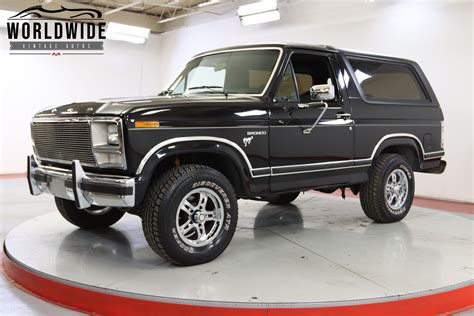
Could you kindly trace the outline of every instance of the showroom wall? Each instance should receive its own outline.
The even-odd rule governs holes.
[[[108,97],[130,96],[156,94],[159,90],[158,78],[157,74],[158,64],[157,54],[159,50],[158,35],[152,35],[146,45],[137,45],[125,42],[105,41],[104,56],[10,56],[6,28],[0,28],[0,117],[2,123],[0,127],[0,174],[25,172],[26,164],[26,155],[31,152],[31,144],[29,130],[29,124],[33,115],[39,110],[46,107],[65,104],[76,101],[85,101]]]
[[[0,174],[25,172],[25,157],[30,151],[30,145],[28,125],[32,115],[41,108],[79,100],[89,100],[104,97],[154,94],[164,88],[192,55],[209,49],[232,45],[280,41],[316,44],[328,44],[339,47],[371,51],[414,59],[421,65],[430,81],[444,110],[446,125],[445,139],[448,167],[442,176],[421,174],[417,178],[417,194],[421,196],[474,202],[473,173],[473,136],[472,123],[474,119],[473,104],[473,33],[472,16],[473,4],[469,1],[359,1],[295,1],[281,7],[281,21],[242,28],[236,15],[210,22],[152,36],[145,46],[120,42],[106,41],[106,56],[86,57],[29,57],[9,56],[5,29],[0,29],[0,112],[2,120],[0,143]]]
[[[473,47],[472,2],[468,1],[376,1],[301,1],[281,7],[281,21],[242,28],[236,16],[212,22],[165,33],[161,37],[160,55],[160,84],[164,87],[192,55],[206,50],[230,45],[281,41],[317,44],[329,44],[338,47],[377,52],[416,60],[421,66],[431,83],[443,108],[446,126],[445,139],[448,167],[442,176],[421,174],[417,176],[417,194],[421,196],[474,202],[473,173],[473,90]]]

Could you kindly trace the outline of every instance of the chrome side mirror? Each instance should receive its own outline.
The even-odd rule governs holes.
[[[310,94],[311,100],[316,101],[324,101],[333,100],[335,97],[335,89],[331,79],[330,77],[327,81],[327,84],[317,85],[312,86],[310,89]]]

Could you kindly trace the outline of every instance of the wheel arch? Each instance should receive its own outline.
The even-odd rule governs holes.
[[[136,173],[137,177],[142,184],[142,189],[137,194],[136,202],[142,201],[151,179],[159,174],[163,171],[172,167],[191,163],[205,165],[215,169],[224,174],[234,187],[235,191],[238,196],[244,196],[249,194],[249,188],[248,184],[252,175],[252,169],[247,157],[240,147],[228,141],[213,140],[205,138],[200,140],[190,137],[187,139],[179,139],[160,144],[154,147],[143,159]]]
[[[410,164],[412,169],[416,171],[420,169],[420,166],[424,159],[424,154],[423,149],[420,144],[418,139],[413,135],[408,136],[395,136],[382,139],[374,151],[372,159],[374,162],[381,154],[388,153],[399,154],[405,157]]]

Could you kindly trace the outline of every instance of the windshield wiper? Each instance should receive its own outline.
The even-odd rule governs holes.
[[[223,91],[224,90],[215,90],[218,89],[223,89],[223,87],[221,86],[213,86],[206,85],[202,86],[197,86],[189,88],[187,89],[190,90],[206,89],[212,92],[215,92],[223,94],[226,96],[228,95],[228,93]]]

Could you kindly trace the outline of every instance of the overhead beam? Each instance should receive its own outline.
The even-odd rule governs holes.
[[[142,0],[140,1],[136,1],[120,7],[110,10],[104,13],[104,15],[108,15],[124,10],[144,3],[144,1]]]
[[[200,13],[202,13],[202,11],[190,11],[192,12],[182,14],[169,17],[158,21],[159,25],[160,24],[168,22],[182,18],[186,17]]]

